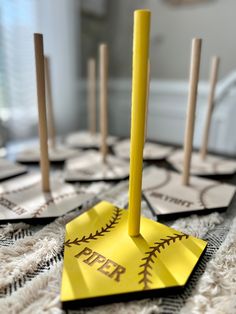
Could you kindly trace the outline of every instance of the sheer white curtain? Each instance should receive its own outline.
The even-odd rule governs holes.
[[[52,83],[56,120],[59,133],[65,133],[72,129],[77,127],[79,114],[78,95],[78,88],[77,87],[80,74],[80,1],[78,0],[10,0],[0,0],[0,106],[1,110],[0,115],[2,119],[6,120],[11,138],[22,138],[31,137],[37,134],[37,113],[34,50],[33,43],[33,32],[42,32],[44,36],[45,53],[51,57],[52,77]]]
[[[36,13],[34,1],[20,0],[15,0],[11,1],[5,0],[0,0],[0,27],[1,71],[1,90],[2,94],[1,103],[1,119],[8,121],[8,125],[12,125],[12,132],[17,133],[24,134],[25,130],[29,130],[29,125],[27,117],[31,116],[35,121],[35,100],[34,61],[33,48],[32,33],[36,28]]]

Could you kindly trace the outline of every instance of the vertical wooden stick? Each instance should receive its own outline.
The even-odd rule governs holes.
[[[90,58],[88,61],[87,70],[88,74],[87,89],[87,99],[88,117],[88,124],[91,135],[94,135],[96,132],[96,62],[94,58]]]
[[[200,65],[201,47],[202,39],[195,38],[192,42],[192,49],[191,58],[190,73],[189,92],[187,109],[186,124],[185,129],[184,152],[184,159],[183,172],[182,181],[183,185],[188,185],[189,183],[190,168],[191,164],[191,159],[193,143],[194,128],[195,120],[195,116],[197,96],[198,85]]]
[[[142,175],[143,153],[145,130],[145,119],[147,100],[147,85],[149,49],[150,19],[150,11],[146,10],[138,10],[134,12],[133,53],[132,94],[131,130],[130,155],[130,167],[129,190],[129,206],[128,229],[128,234],[131,236],[138,236],[140,233],[140,216],[141,208],[142,186]]]
[[[107,85],[108,79],[108,48],[107,44],[100,44],[99,48],[100,70],[100,119],[101,141],[101,150],[103,163],[107,162],[106,161],[107,154],[108,150],[107,143],[108,125],[107,118],[107,99],[108,89]]]
[[[45,69],[46,89],[46,93],[47,97],[46,98],[47,102],[48,120],[48,133],[50,141],[50,144],[53,149],[55,149],[56,145],[55,125],[55,122],[53,108],[52,92],[51,85],[51,72],[50,61],[49,57],[44,56]]]
[[[46,110],[45,84],[44,62],[43,39],[42,34],[34,34],[35,59],[36,65],[36,72],[37,90],[38,106],[39,128],[40,150],[40,163],[42,179],[42,188],[43,192],[50,192],[49,171],[48,145],[47,141],[48,141],[47,127]]]
[[[145,129],[145,133],[144,144],[145,142],[147,137],[148,125],[148,116],[149,100],[150,84],[150,59],[148,62],[148,66],[147,83],[147,88],[146,105],[146,114]]]
[[[215,91],[218,77],[218,73],[220,60],[219,57],[213,57],[212,60],[211,68],[210,81],[210,89],[208,99],[208,106],[206,118],[203,135],[202,142],[201,150],[200,153],[202,160],[205,160],[207,153],[208,142],[210,129],[211,122],[214,104]]]

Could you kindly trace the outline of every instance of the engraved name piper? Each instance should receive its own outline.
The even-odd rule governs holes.
[[[194,204],[194,203],[187,200],[180,199],[175,197],[169,196],[165,194],[158,192],[152,192],[151,195],[153,197],[158,198],[164,201],[185,207],[189,207]]]
[[[98,252],[94,251],[87,247],[86,247],[76,255],[74,256],[77,258],[81,258],[83,262],[91,267],[94,267],[96,270],[119,283],[121,275],[125,273],[126,269],[122,266],[100,254]]]

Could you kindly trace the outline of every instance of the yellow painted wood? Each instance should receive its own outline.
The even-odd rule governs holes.
[[[107,202],[103,201],[66,225],[66,231],[63,274],[62,275],[61,301],[85,300],[94,298],[140,291],[183,286],[189,277],[206,246],[206,242],[188,235],[157,222],[141,217],[141,224],[140,235],[136,237],[130,237],[127,232],[128,214],[127,210],[120,209]]]
[[[136,10],[134,14],[133,54],[132,93],[132,106],[131,129],[130,161],[129,201],[129,215],[128,232],[130,236],[138,236],[140,229],[140,218],[141,198],[143,154],[146,114],[147,83],[149,51],[150,20],[151,16],[150,11],[146,10]]]
[[[66,231],[63,272],[62,276],[61,301],[65,302],[77,300],[82,303],[93,299],[143,291],[177,287],[185,285],[207,244],[205,241],[192,237],[161,224],[140,216],[141,198],[143,149],[144,145],[145,121],[147,89],[147,81],[149,46],[150,12],[146,10],[135,11],[134,21],[133,68],[132,99],[131,149],[130,158],[129,206],[129,210],[120,209],[110,203],[103,201],[72,221],[67,224]]]

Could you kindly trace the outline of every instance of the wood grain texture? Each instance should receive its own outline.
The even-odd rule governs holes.
[[[108,76],[108,48],[107,44],[100,44],[99,49],[100,71],[99,76],[100,74],[100,119],[101,141],[101,151],[103,163],[107,162],[106,161],[106,157],[108,152],[107,141],[108,130],[107,111],[107,96],[108,92],[107,88]]]
[[[189,183],[190,168],[191,162],[191,156],[193,144],[194,127],[195,121],[195,116],[197,96],[200,65],[201,48],[202,40],[195,37],[192,42],[192,50],[191,57],[190,72],[189,87],[189,91],[187,109],[186,124],[185,128],[184,151],[184,166],[182,180],[182,185],[188,185]]]
[[[40,148],[40,163],[42,178],[42,188],[43,192],[50,192],[49,171],[48,145],[47,119],[46,114],[46,107],[45,86],[45,82],[44,59],[43,38],[42,34],[37,34],[37,32],[34,36],[35,57],[36,67],[36,77],[37,87],[38,109],[39,124],[38,126],[39,130]]]
[[[201,149],[200,154],[201,152],[201,157],[203,160],[206,159],[208,143],[210,128],[212,116],[214,105],[215,91],[218,77],[219,67],[220,60],[219,57],[213,57],[212,60],[211,68],[210,81],[210,88],[208,100],[208,105],[206,118],[203,135]]]

